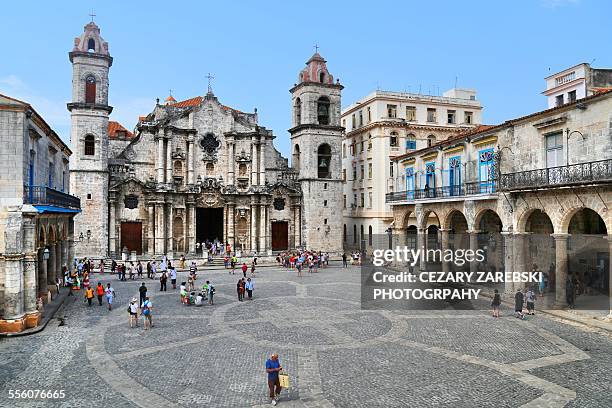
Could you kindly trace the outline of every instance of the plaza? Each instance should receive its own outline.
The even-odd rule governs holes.
[[[0,407],[50,406],[65,407],[111,406],[116,407],[247,407],[268,406],[265,361],[272,352],[278,352],[281,364],[290,377],[291,387],[283,391],[279,406],[296,407],[514,407],[611,406],[609,367],[612,357],[612,339],[609,332],[564,321],[540,312],[524,321],[514,318],[510,306],[502,306],[502,319],[492,319],[485,304],[481,310],[456,310],[451,303],[446,311],[367,311],[360,308],[360,267],[352,266],[344,270],[336,260],[329,267],[298,278],[296,272],[274,266],[258,267],[253,300],[238,302],[235,283],[243,274],[232,275],[222,268],[202,267],[198,273],[198,285],[209,279],[216,286],[215,305],[185,306],[180,303],[178,289],[159,292],[159,281],[147,279],[121,282],[114,275],[94,273],[92,284],[110,282],[118,295],[110,313],[105,304],[88,307],[81,292],[66,298],[65,305],[43,331],[27,336],[0,339]],[[153,329],[144,331],[141,320],[137,328],[129,328],[126,307],[144,280],[153,303]],[[8,399],[9,390],[65,390],[65,399]],[[178,282],[187,281],[187,272],[179,272]]]

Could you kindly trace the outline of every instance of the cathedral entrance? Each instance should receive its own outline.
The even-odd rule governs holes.
[[[272,251],[280,251],[289,249],[288,232],[288,222],[284,221],[279,222],[272,222]]]
[[[130,252],[135,250],[138,255],[142,254],[142,222],[121,222],[121,251],[125,248]]]
[[[216,238],[219,242],[223,242],[224,237],[223,232],[223,208],[196,208],[196,243],[203,243],[207,241],[213,242]]]

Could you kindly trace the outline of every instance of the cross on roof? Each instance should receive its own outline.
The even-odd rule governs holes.
[[[214,76],[212,76],[210,72],[206,76],[206,77],[208,80],[208,93],[212,93],[212,89],[211,82],[213,78],[214,80]]]
[[[169,89],[169,95],[172,96],[172,89]]]
[[[91,18],[91,22],[94,22],[94,18],[96,15],[93,9],[89,15]]]
[[[318,53],[319,46],[316,44],[314,46],[315,50],[315,53]]]

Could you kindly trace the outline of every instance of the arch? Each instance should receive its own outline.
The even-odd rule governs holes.
[[[323,125],[330,125],[330,102],[329,98],[325,96],[321,96],[317,101],[317,114],[318,124]]]
[[[431,134],[427,136],[427,146],[429,147],[433,145],[437,142],[437,139],[435,135],[433,134]]]
[[[483,233],[501,233],[503,230],[503,223],[500,217],[494,210],[490,209],[483,209],[476,215],[474,224],[476,229]]]
[[[330,145],[326,143],[324,143],[318,146],[317,153],[317,160],[318,178],[331,178],[331,163],[332,153]]]
[[[295,124],[296,126],[301,124],[301,117],[302,105],[300,97],[296,98],[294,110],[295,118]]]
[[[85,81],[85,103],[88,103],[95,104],[96,100],[96,78],[92,75],[91,74],[86,76]]]
[[[293,167],[296,171],[300,172],[300,159],[301,157],[300,148],[298,144],[297,143],[294,147],[294,153],[293,151],[292,161]]]
[[[416,149],[416,135],[412,133],[408,133],[406,136],[406,149],[408,149],[412,150]]]
[[[96,50],[96,44],[94,39],[93,38],[89,38],[88,40],[87,47],[88,52],[95,52]]]
[[[93,135],[86,135],[84,139],[84,155],[91,156],[95,155],[95,139]]]
[[[56,239],[56,236],[54,228],[51,225],[48,230],[47,240],[46,242],[47,244],[51,244],[55,243]]]
[[[438,226],[438,229],[442,225],[440,221],[441,217],[437,213],[436,211],[432,210],[424,210],[420,221],[417,215],[417,227],[423,230],[427,229],[429,224],[433,224]],[[433,215],[436,219],[430,221]]]
[[[519,219],[517,223],[517,232],[528,232],[542,234],[550,234],[554,233],[554,226],[551,219],[546,212],[538,208],[534,208],[525,212]]]
[[[46,244],[46,234],[44,226],[41,225],[39,229],[38,240],[38,246],[41,247],[45,246]]]
[[[463,213],[459,210],[453,208],[447,215],[445,220],[443,224],[443,228],[450,230],[452,234],[465,234],[469,228],[467,219]]]
[[[567,226],[567,232],[571,234],[602,235],[608,235],[608,229],[605,222],[601,216],[591,208],[584,207],[571,212],[573,213],[569,219]]]
[[[407,210],[404,214],[401,219],[401,225],[400,223],[402,229],[408,228],[408,224],[411,216],[413,213],[413,211],[409,210]]]

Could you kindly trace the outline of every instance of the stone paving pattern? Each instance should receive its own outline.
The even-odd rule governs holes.
[[[251,407],[268,405],[264,363],[271,351],[279,352],[282,365],[291,376],[291,389],[285,390],[279,406],[296,407],[608,407],[612,406],[612,338],[604,333],[539,314],[523,322],[511,316],[511,310],[504,309],[502,319],[494,319],[485,312],[472,310],[417,311],[360,311],[359,270],[330,267],[315,274],[305,273],[302,278],[279,268],[261,268],[255,280],[255,300],[237,302],[236,283],[239,277],[220,270],[202,272],[199,283],[208,278],[218,287],[214,306],[186,307],[179,304],[178,289],[160,293],[157,282],[145,280],[154,305],[153,329],[129,328],[126,308],[130,298],[137,295],[138,281],[120,282],[108,275],[94,277],[93,281],[111,282],[118,295],[112,312],[96,304],[89,309],[79,296],[67,300],[62,323],[56,318],[41,334],[0,340],[0,407]],[[65,390],[66,398],[59,400],[8,400],[8,391],[17,389]]]

